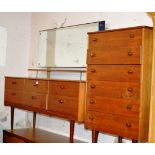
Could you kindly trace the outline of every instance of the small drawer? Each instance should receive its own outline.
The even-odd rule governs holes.
[[[137,117],[137,118],[139,117],[140,103],[139,99],[121,99],[112,98],[100,97],[92,97],[92,98],[88,96],[87,101],[87,109],[91,111],[101,112],[106,113],[113,114],[117,114],[125,116]]]
[[[6,76],[5,81],[5,89],[11,89],[15,91],[18,90],[23,90],[24,86],[24,79],[20,78],[7,78]]]
[[[89,37],[89,43],[87,59],[87,64],[140,64],[141,62],[140,58],[142,41],[142,30],[140,29],[132,29],[130,30],[110,31],[105,32],[101,33],[90,34]]]
[[[48,81],[44,80],[30,79],[26,79],[25,82],[25,90],[30,92],[39,93],[47,93],[48,91]]]
[[[6,89],[5,92],[5,98],[4,99],[5,105],[22,104],[23,104],[23,92],[21,91],[15,91],[8,89]]]
[[[52,79],[49,83],[49,94],[51,94],[63,96],[77,97],[79,94],[79,82],[65,81],[52,81]]]
[[[49,95],[48,102],[47,110],[52,111],[63,113],[71,115],[77,116],[78,108],[78,98],[74,97],[63,96]]]
[[[107,81],[130,82],[139,82],[140,80],[140,74],[141,66],[139,65],[88,65],[87,72],[87,80],[100,80]]]
[[[23,99],[24,105],[32,107],[37,108],[45,109],[46,107],[46,99],[47,95],[43,94],[36,93],[32,93],[24,92],[24,98]]]
[[[89,81],[87,85],[87,92],[88,96],[92,98],[92,97],[99,96],[107,98],[120,99],[134,99],[139,100],[140,96],[140,83],[138,82],[119,82],[97,81]]]
[[[139,127],[139,119],[134,117],[126,117],[118,115],[114,115],[110,114],[96,112],[88,111],[86,118],[85,126],[86,128],[90,128],[98,131],[102,131],[111,134],[118,135],[120,136],[129,138],[137,140],[138,139]]]

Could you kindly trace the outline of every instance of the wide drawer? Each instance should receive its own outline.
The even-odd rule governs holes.
[[[94,97],[98,96],[107,98],[111,98],[118,99],[116,98],[123,99],[139,99],[140,97],[140,83],[138,82],[116,82],[100,81],[91,81],[87,83],[87,93],[88,97]]]
[[[6,76],[5,81],[5,89],[11,89],[15,91],[18,90],[23,90],[24,86],[24,79],[20,78],[22,79],[18,78],[7,78]]]
[[[79,84],[78,82],[66,81],[49,81],[49,94],[59,95],[62,96],[60,95],[64,96],[77,97],[79,94]]]
[[[140,80],[140,76],[141,66],[139,65],[88,65],[87,72],[87,80],[96,80],[111,81],[128,82],[128,81],[131,82],[131,81],[135,82],[139,82]]]
[[[5,96],[4,100],[5,104],[9,105],[8,104],[10,105],[17,104],[23,104],[23,92],[21,91],[15,91],[8,89],[6,89],[5,92]]]
[[[85,125],[86,128],[90,128],[98,131],[102,131],[106,133],[117,135],[124,137],[125,137],[137,140],[138,139],[139,127],[139,119],[135,117],[126,117],[118,115],[109,114],[103,113],[101,113],[89,111],[88,112],[86,116],[86,120]]]
[[[23,99],[24,105],[32,107],[37,108],[45,109],[46,107],[46,101],[47,95],[46,94],[34,93],[29,92],[31,93],[25,92],[24,93],[24,98]]]
[[[126,99],[128,100],[110,98],[98,97],[93,97],[95,98],[88,97],[87,100],[87,110],[91,110],[93,111],[106,113],[113,114],[117,114],[127,116],[139,117],[139,110],[140,106],[138,98],[137,100],[133,99]]]
[[[140,59],[142,39],[142,30],[140,29],[132,29],[132,30],[112,31],[102,33],[98,33],[90,34],[89,37],[89,43],[87,59],[87,63],[90,64],[141,64]]]
[[[62,96],[53,95],[49,95],[48,99],[48,103],[47,110],[49,110],[63,113],[72,115],[77,116],[78,108],[78,98],[74,97]]]
[[[25,90],[29,92],[42,93],[47,93],[48,91],[48,81],[44,80],[30,79],[26,79],[25,82]]]

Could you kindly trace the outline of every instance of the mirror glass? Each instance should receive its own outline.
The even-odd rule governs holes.
[[[95,22],[95,23],[84,24],[80,25],[64,27],[55,29],[40,31],[39,34],[39,46],[38,65],[40,67],[86,67],[86,57],[88,40],[86,39],[88,38],[87,33],[90,32],[98,31],[99,27],[99,22]]]

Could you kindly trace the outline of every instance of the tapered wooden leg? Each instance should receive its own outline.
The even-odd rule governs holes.
[[[136,140],[132,139],[132,143],[138,143],[138,140]]]
[[[36,124],[36,112],[33,112],[33,128],[35,128]]]
[[[75,121],[71,120],[70,121],[70,143],[73,143],[74,141],[74,131]]]
[[[93,130],[92,131],[92,143],[97,143],[98,139],[98,137],[99,131]]]
[[[118,143],[122,143],[122,137],[120,135],[118,138]]]
[[[11,107],[11,130],[13,130],[14,124],[14,107]]]

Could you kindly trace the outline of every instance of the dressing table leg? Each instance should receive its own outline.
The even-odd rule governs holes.
[[[11,106],[11,130],[13,130],[14,124],[14,107]]]
[[[75,121],[71,120],[70,121],[70,143],[73,143],[74,141],[74,131]]]
[[[122,137],[120,135],[118,138],[118,143],[122,143]]]
[[[138,143],[138,140],[136,140],[132,139],[132,143]]]
[[[98,139],[98,137],[99,131],[93,130],[92,131],[92,143],[97,143]]]
[[[33,112],[33,128],[35,128],[36,124],[36,112]]]

